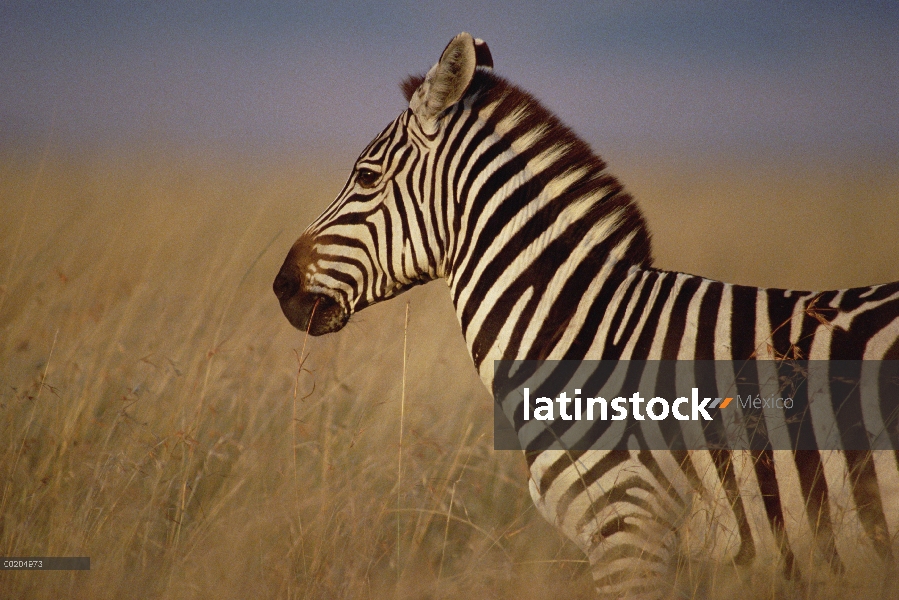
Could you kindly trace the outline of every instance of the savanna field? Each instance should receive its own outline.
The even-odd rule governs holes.
[[[0,155],[0,556],[90,556],[91,571],[0,571],[0,598],[522,598],[589,597],[592,586],[584,557],[536,512],[528,492],[526,464],[520,453],[492,451],[492,402],[472,368],[444,284],[435,282],[359,314],[339,334],[309,339],[286,323],[270,286],[291,243],[338,192],[352,164],[321,153],[236,157],[233,152],[138,150],[75,153],[50,144],[41,149],[6,148]],[[641,204],[653,231],[658,265],[739,283],[807,289],[826,289],[899,280],[899,170],[894,164],[843,164],[838,158],[782,159],[763,153],[727,158],[611,157],[611,167]],[[746,597],[747,589],[687,563],[679,577],[686,597]],[[759,578],[749,598],[844,597],[847,588],[788,590]]]

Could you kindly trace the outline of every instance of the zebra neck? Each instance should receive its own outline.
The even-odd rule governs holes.
[[[631,268],[651,265],[650,236],[638,207],[590,148],[529,95],[491,76],[452,118],[441,143],[445,150],[445,175],[434,188],[443,199],[447,215],[440,273],[447,279],[460,323],[475,364],[479,368],[495,359],[548,355],[548,350],[575,315],[577,299],[592,285],[621,282]],[[540,321],[534,315],[550,315]]]
[[[574,341],[579,346],[583,345],[582,336],[569,341],[574,323],[591,323],[604,314],[619,288],[644,270],[632,257],[634,246],[645,239],[643,230],[622,226],[627,219],[626,211],[602,211],[602,218],[562,220],[517,248],[515,238],[506,244],[488,245],[471,266],[470,273],[450,279],[450,287],[460,324],[473,360],[485,383],[490,387],[494,360],[515,358],[528,359],[563,358],[577,348],[567,348]]]
[[[474,362],[488,388],[492,381],[493,360],[513,358],[561,358],[558,344],[570,330],[571,322],[604,314],[602,302],[609,303],[615,290],[642,268],[648,237],[639,214],[631,210],[630,199],[611,194],[596,194],[601,201],[581,198],[573,202],[545,203],[540,209],[519,211],[500,235],[490,234],[488,226],[481,228],[471,241],[471,259],[448,277],[456,312]],[[584,305],[583,298],[601,293],[595,304]],[[549,221],[544,227],[541,217]]]

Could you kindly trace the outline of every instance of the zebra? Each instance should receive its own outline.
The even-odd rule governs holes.
[[[792,291],[735,285],[653,267],[650,234],[640,209],[593,151],[533,97],[493,72],[493,59],[487,44],[464,32],[452,39],[427,75],[407,77],[401,87],[409,106],[364,149],[340,194],[293,244],[272,286],[284,314],[294,327],[315,336],[341,330],[355,312],[437,278],[446,280],[468,350],[484,385],[492,391],[495,359],[713,359],[740,360],[798,356],[811,359],[899,360],[899,283],[825,292]],[[600,597],[662,598],[672,594],[673,566],[684,551],[699,547],[702,557],[739,568],[760,567],[801,582],[817,567],[833,575],[878,563],[888,574],[899,549],[899,440],[893,438],[895,451],[650,451],[646,450],[526,451],[531,496],[539,511],[585,552]]]

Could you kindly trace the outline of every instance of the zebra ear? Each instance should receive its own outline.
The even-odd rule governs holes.
[[[423,125],[430,129],[435,122],[436,116],[459,101],[471,83],[477,66],[492,67],[492,60],[489,50],[483,41],[473,39],[469,33],[461,33],[451,40],[443,52],[438,63],[432,67],[410,100],[410,107]]]

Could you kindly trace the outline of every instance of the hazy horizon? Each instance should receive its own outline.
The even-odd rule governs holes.
[[[827,3],[804,6],[741,3],[675,2],[661,6],[645,2],[569,3],[565,5],[464,3],[450,8],[437,3],[397,3],[381,7],[359,2],[329,5],[283,3],[252,7],[241,4],[198,5],[164,2],[147,5],[10,3],[0,8],[0,146],[57,144],[69,151],[148,145],[232,148],[263,154],[301,149],[336,150],[350,158],[405,107],[397,86],[406,74],[426,71],[451,37],[463,29],[486,40],[493,51],[497,72],[532,93],[604,155],[688,152],[700,154],[758,151],[778,157],[819,155],[828,160],[890,162],[899,152],[899,9],[886,2]]]

